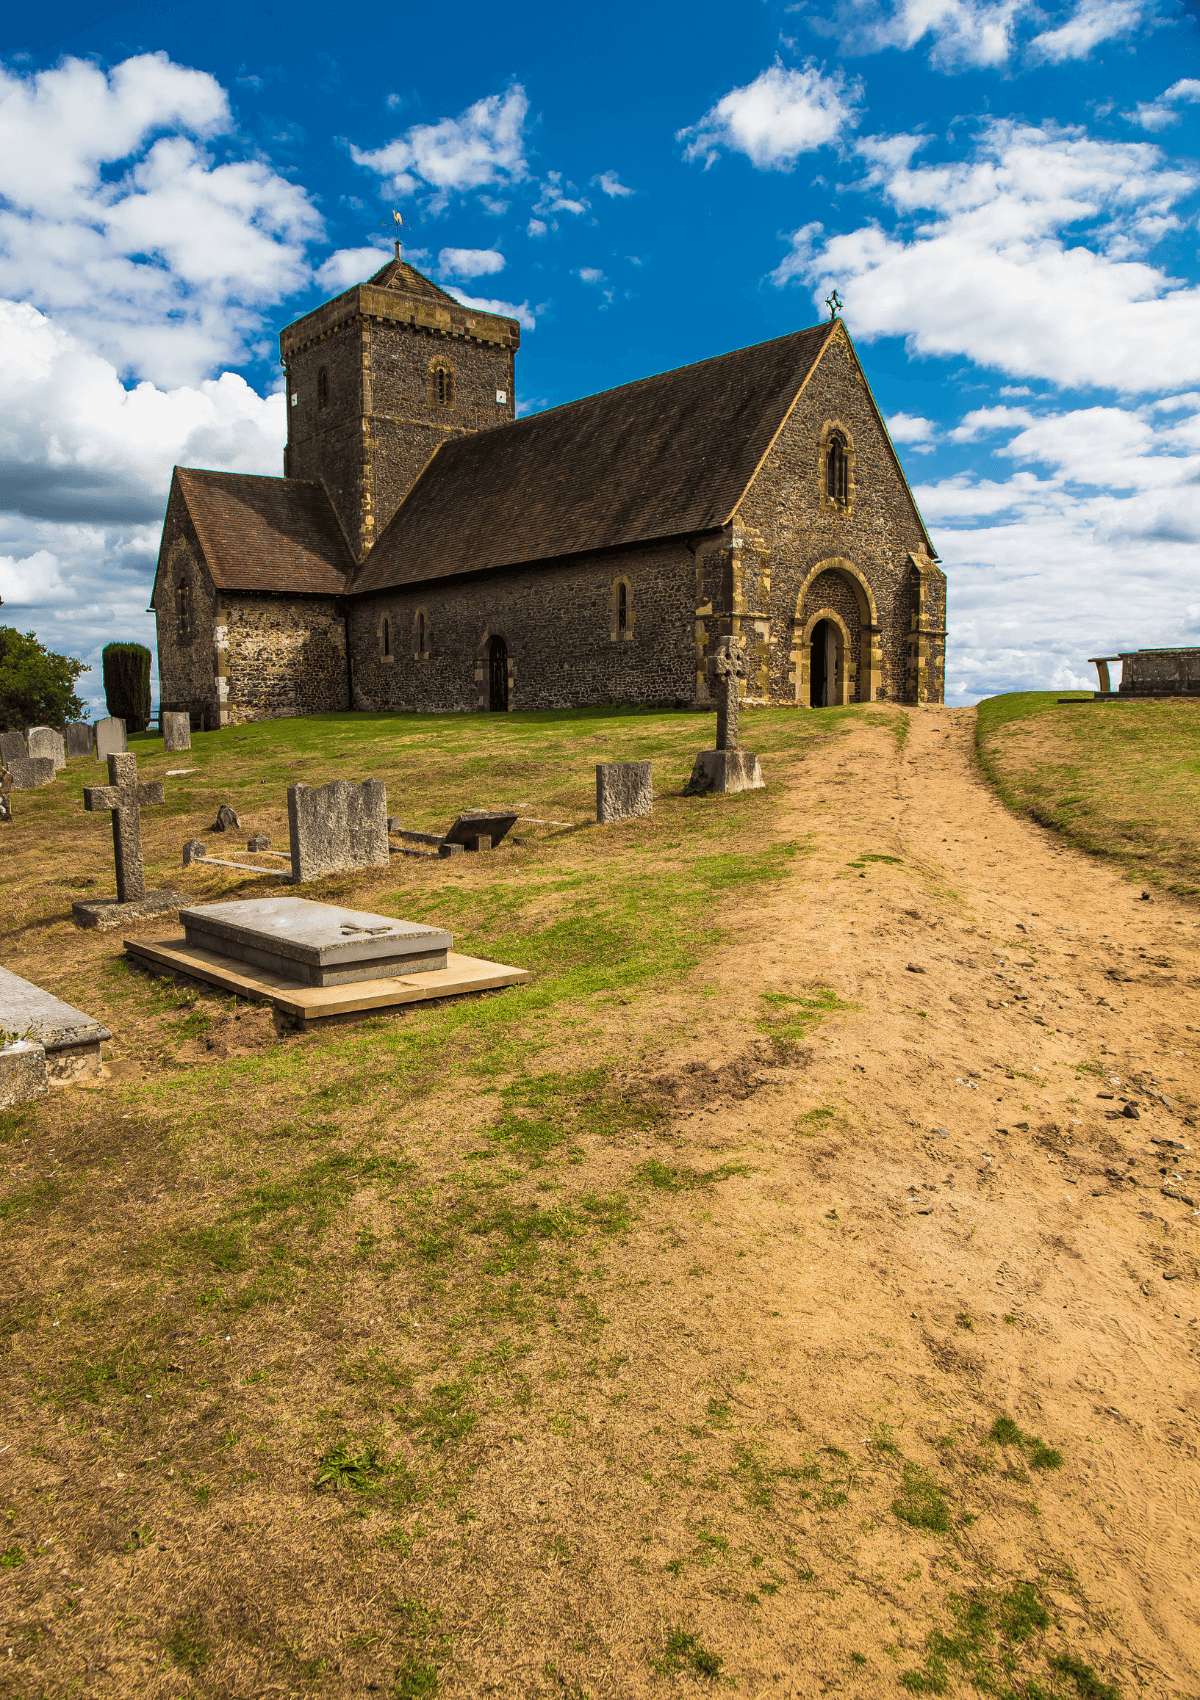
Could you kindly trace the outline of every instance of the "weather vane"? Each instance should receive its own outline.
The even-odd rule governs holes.
[[[398,261],[401,256],[401,243],[399,232],[403,222],[401,215],[392,207],[392,218],[395,248],[395,257]],[[386,219],[383,224],[384,230],[388,228]]]
[[[844,304],[835,288],[825,300],[825,305],[830,309],[830,322],[835,321]]]

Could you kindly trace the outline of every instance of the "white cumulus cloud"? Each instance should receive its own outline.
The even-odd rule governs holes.
[[[458,287],[449,285],[446,291],[462,305],[470,309],[515,318],[526,331],[533,331],[536,327],[536,313],[542,309],[531,308],[527,300],[519,304],[497,299],[474,298],[467,295]]]
[[[93,64],[69,58],[52,70],[26,74],[0,67],[0,295],[31,301],[65,327],[74,328],[121,371],[168,384],[192,383],[219,363],[240,361],[263,326],[263,309],[307,282],[306,244],[321,234],[321,221],[306,193],[256,158],[213,160],[205,144],[233,137],[235,128],[224,90],[209,74],[177,65],[159,53],[135,56],[107,72]]]
[[[59,559],[44,547],[21,559],[8,555],[0,555],[0,599],[6,608],[38,606],[63,602],[73,598],[72,588],[63,581]]]
[[[631,196],[635,193],[634,189],[621,183],[617,171],[608,170],[598,175],[591,180],[594,185],[599,187],[604,194],[612,198],[621,198]]]
[[[862,97],[861,85],[837,70],[827,77],[811,62],[800,68],[785,68],[779,60],[747,85],[732,89],[695,124],[678,131],[676,139],[685,143],[684,158],[711,166],[723,151],[745,154],[758,169],[790,170],[800,155],[836,142],[858,123]]]
[[[891,48],[907,52],[928,41],[930,64],[943,72],[1005,64],[1014,49],[1016,22],[1032,0],[891,0],[842,0],[829,19],[812,18],[809,25],[818,33],[836,37],[841,52],[867,54]]]
[[[928,452],[933,448],[937,434],[937,429],[933,422],[921,416],[898,412],[887,419],[888,430],[894,442],[905,445],[913,452]]]
[[[847,320],[857,336],[902,335],[918,354],[964,357],[1012,376],[1039,377],[1064,386],[1094,385],[1128,393],[1175,389],[1200,380],[1200,289],[1185,287],[1139,255],[1181,222],[1175,209],[1198,185],[1194,171],[1171,166],[1155,144],[1093,141],[1084,131],[995,120],[985,125],[968,159],[944,164],[911,165],[901,149],[862,144],[870,168],[861,188],[878,193],[898,218],[890,232],[874,219],[854,230],[828,237],[811,223],[792,233],[791,251],[771,276],[778,286],[803,281],[818,302],[835,285],[847,301]]]
[[[496,274],[505,269],[506,259],[503,254],[493,249],[473,249],[446,247],[440,250],[438,258],[439,276],[468,278]]]
[[[332,294],[337,294],[365,281],[392,258],[394,251],[369,246],[337,250],[328,257],[314,274],[314,280],[320,288]],[[413,257],[405,253],[406,258]]]
[[[417,124],[379,149],[365,150],[350,146],[353,161],[378,175],[397,196],[429,192],[431,210],[441,210],[453,195],[521,182],[530,174],[525,154],[525,127],[529,104],[523,85],[514,82],[503,92],[476,101],[455,118],[444,118],[434,124]]]
[[[1085,58],[1097,44],[1131,33],[1140,23],[1148,8],[1141,0],[1081,0],[1074,12],[1061,26],[1037,34],[1029,44],[1030,57],[1056,63]]]
[[[1156,132],[1178,122],[1181,115],[1179,109],[1180,104],[1193,104],[1200,101],[1200,79],[1189,78],[1180,80],[1170,86],[1155,102],[1139,104],[1135,112],[1127,116],[1145,130]]]

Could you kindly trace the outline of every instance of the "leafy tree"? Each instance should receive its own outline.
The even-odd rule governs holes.
[[[103,681],[109,714],[123,719],[130,732],[144,731],[149,724],[151,713],[150,677],[151,653],[145,646],[135,643],[109,643],[102,652]]]
[[[57,727],[86,716],[86,707],[73,688],[78,677],[91,669],[81,661],[48,651],[37,639],[33,632],[22,634],[12,627],[0,626],[0,725],[7,730],[22,730],[31,725],[46,724]]]

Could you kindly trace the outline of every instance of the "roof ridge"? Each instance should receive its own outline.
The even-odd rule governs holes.
[[[456,306],[462,305],[455,298],[408,262],[396,256],[365,281],[368,286],[391,289],[399,293],[426,295],[449,302]]]

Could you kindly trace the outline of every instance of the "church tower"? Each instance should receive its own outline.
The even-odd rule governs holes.
[[[283,329],[280,339],[281,363],[286,371],[288,424],[284,477],[324,483],[357,562],[363,560],[437,447],[448,440],[514,420],[514,363],[521,329],[515,320],[464,307],[399,256],[370,278]]]

